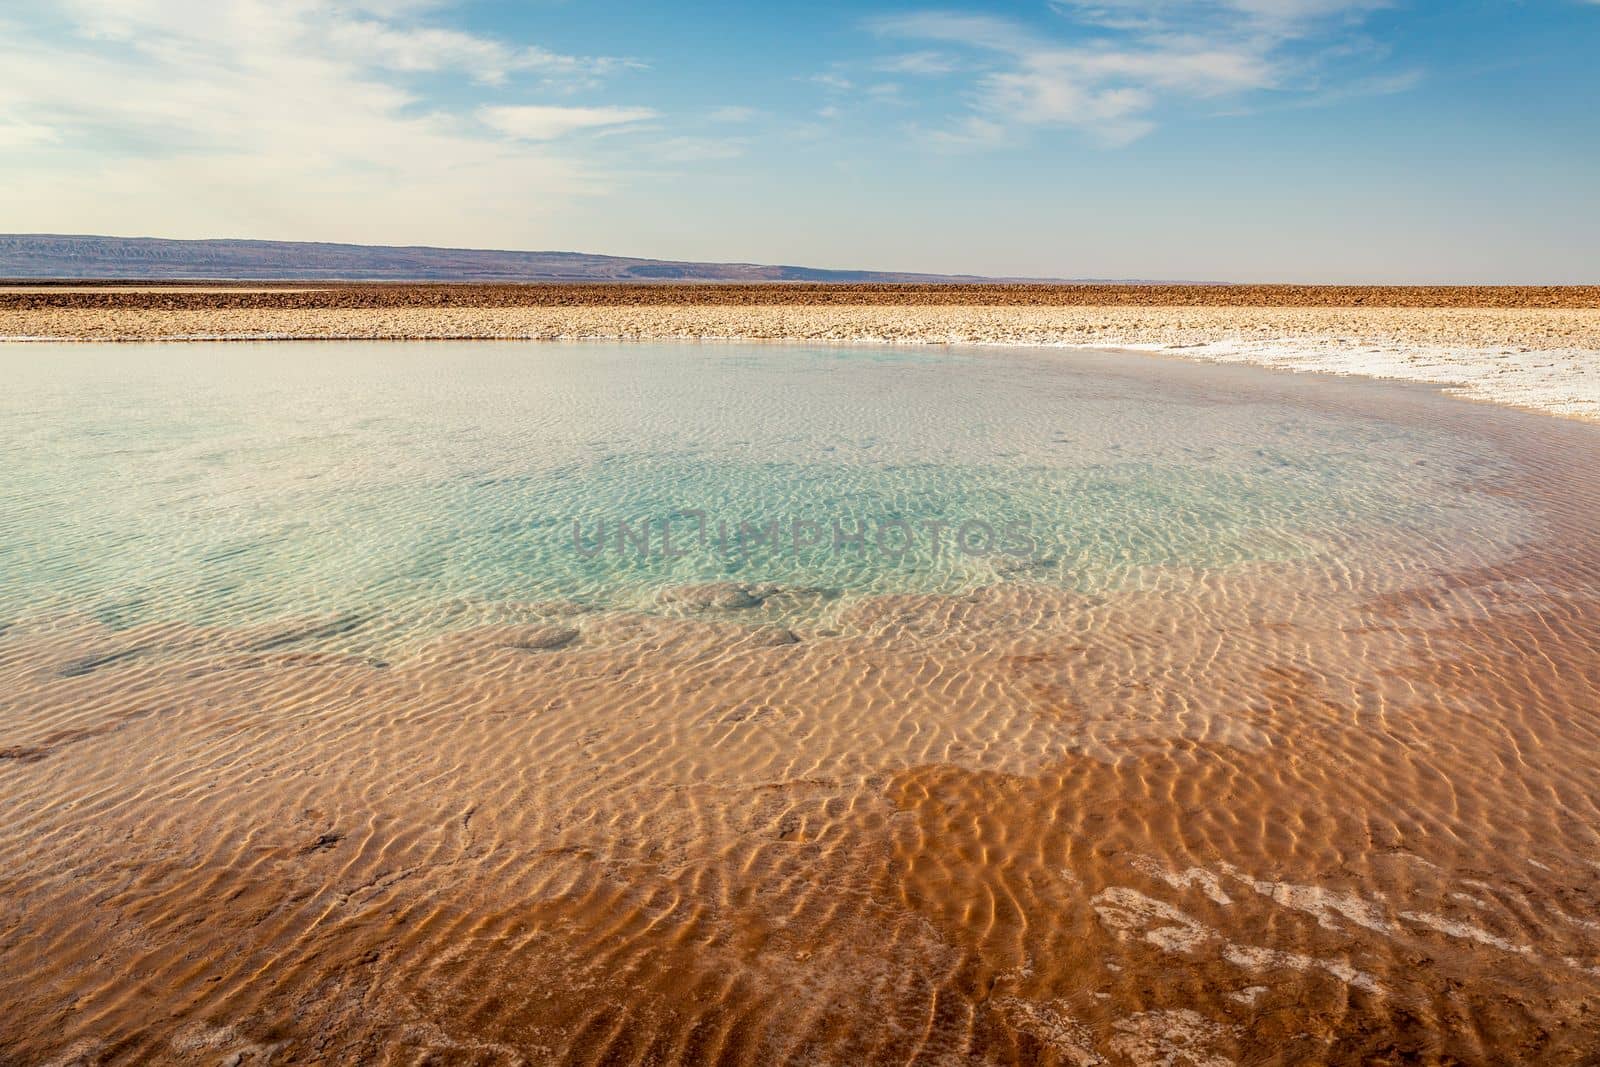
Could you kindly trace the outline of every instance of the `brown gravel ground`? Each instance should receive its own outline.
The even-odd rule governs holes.
[[[178,310],[616,306],[863,305],[1323,307],[1600,309],[1600,286],[1389,286],[996,284],[992,285],[662,284],[397,284],[217,282],[212,292],[193,291],[199,283],[189,279],[168,284],[138,281],[139,291],[129,291],[130,282],[36,281],[0,282],[0,310],[86,309],[109,310]]]

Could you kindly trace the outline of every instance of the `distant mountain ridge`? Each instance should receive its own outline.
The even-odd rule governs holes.
[[[894,282],[959,283],[999,280],[974,276],[824,269],[779,265],[686,262],[549,251],[515,251],[250,240],[181,240],[84,235],[0,234],[0,278],[394,281],[529,282],[657,281],[890,283]]]

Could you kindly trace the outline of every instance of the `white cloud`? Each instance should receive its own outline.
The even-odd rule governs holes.
[[[960,69],[960,63],[949,55],[935,51],[919,51],[882,58],[875,65],[875,69],[882,73],[928,75],[948,74]]]
[[[604,107],[513,106],[492,106],[479,109],[479,117],[487,125],[510,137],[522,140],[539,141],[550,140],[584,130],[624,125],[645,121],[655,117],[657,112],[644,108]]]
[[[1329,21],[1352,21],[1369,12],[1389,5],[1387,0],[1052,0],[1051,6],[1062,13],[1085,22],[1126,29],[1209,33],[1218,32],[1252,32],[1280,38],[1300,36]]]
[[[450,71],[464,74],[476,81],[498,84],[514,74],[533,72],[552,82],[583,84],[636,63],[618,58],[569,56],[417,20],[437,3],[367,0],[58,0],[57,6],[71,21],[79,39],[122,43],[133,52],[161,60],[205,53],[214,59],[232,56],[244,64],[293,47],[307,54],[343,61],[356,69],[417,73]]]
[[[259,236],[443,243],[494,239],[509,214],[525,219],[558,212],[574,198],[608,191],[609,172],[576,149],[549,143],[558,134],[634,120],[654,112],[626,107],[533,108],[495,125],[480,121],[486,85],[505,84],[505,91],[578,90],[622,66],[621,61],[567,56],[436,26],[437,4],[351,0],[62,0],[46,18],[12,15],[0,38],[0,139],[9,151],[0,173],[0,230],[155,233],[176,236]],[[412,87],[417,73],[457,82],[445,108]]]
[[[760,115],[759,111],[753,107],[737,105],[728,105],[715,108],[707,115],[713,122],[739,123],[752,121]]]
[[[958,149],[993,147],[1005,143],[1008,137],[1007,128],[1000,123],[974,115],[959,119],[949,126],[927,132],[927,139],[935,145]]]
[[[811,75],[810,81],[830,90],[843,92],[851,90],[854,86],[851,80],[837,73],[827,72]]]
[[[675,137],[645,145],[646,154],[651,161],[659,163],[697,163],[725,161],[741,157],[746,151],[746,142],[742,139],[731,138]]]
[[[20,148],[24,146],[54,143],[59,141],[60,135],[52,128],[34,123],[24,122],[10,122],[0,119],[0,147]]]
[[[552,82],[591,84],[599,77],[629,63],[609,58],[585,58],[560,55],[535,47],[512,47],[492,39],[438,27],[401,27],[371,19],[337,20],[328,28],[327,41],[351,56],[385,68],[405,72],[432,72],[457,69],[479,82],[501,85],[514,73],[537,72]]]
[[[993,144],[1007,139],[1008,131],[1031,127],[1071,127],[1111,143],[1125,143],[1150,132],[1162,107],[1259,91],[1295,88],[1307,65],[1306,43],[1325,36],[1331,39],[1381,2],[1375,0],[1059,0],[1050,6],[1062,19],[1051,35],[1003,17],[949,12],[910,13],[873,20],[868,25],[881,36],[931,42],[975,55],[970,113],[933,138],[944,144]],[[1368,80],[1401,88],[1407,79]],[[908,74],[920,73],[914,61],[901,68]],[[929,66],[925,73],[945,73],[944,66]]]

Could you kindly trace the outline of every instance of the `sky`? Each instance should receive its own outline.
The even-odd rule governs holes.
[[[0,232],[247,238],[579,251],[648,257],[1007,276],[1228,281],[1600,283],[1600,0],[1017,0],[1010,2],[627,3],[579,0],[0,0]]]

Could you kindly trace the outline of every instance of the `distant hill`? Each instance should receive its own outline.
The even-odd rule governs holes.
[[[737,282],[790,281],[854,283],[958,283],[994,280],[976,277],[827,269],[735,263],[679,262],[563,252],[536,252],[245,240],[177,240],[75,235],[20,234],[0,236],[0,278],[417,281],[507,282],[677,281]]]

